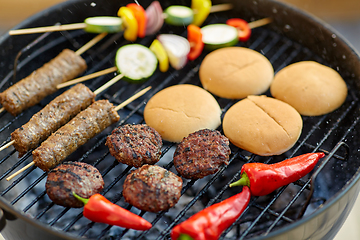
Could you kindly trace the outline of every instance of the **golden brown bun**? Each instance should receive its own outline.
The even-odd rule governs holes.
[[[289,65],[278,72],[275,77],[270,89],[272,96],[285,102],[291,105],[301,114],[307,116],[316,116],[328,113],[333,111],[342,105],[346,98],[347,94],[347,87],[345,82],[337,72],[331,68],[312,61],[304,61]]]
[[[208,92],[200,87],[186,84],[167,87],[153,96],[145,106],[144,115],[146,124],[158,131],[164,140],[172,142],[179,142],[190,134],[201,129],[215,129],[221,124],[221,110],[219,105],[213,96]]]
[[[279,155],[288,150],[295,144],[301,134],[302,126],[302,119],[299,113],[292,107],[286,103],[276,99],[264,96],[248,96],[247,98],[240,101],[231,107],[226,113],[223,120],[223,128],[225,136],[235,145],[245,150],[262,156]]]
[[[238,99],[247,97],[249,95],[255,95],[264,93],[269,88],[274,76],[274,71],[272,66],[268,59],[261,54],[251,49],[240,47],[229,47],[216,50],[208,54],[203,61],[200,67],[199,76],[202,84],[205,89],[217,96],[230,99]]]

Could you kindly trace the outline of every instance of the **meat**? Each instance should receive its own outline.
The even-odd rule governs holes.
[[[28,151],[35,148],[43,141],[59,128],[65,124],[77,114],[86,108],[94,101],[95,95],[89,88],[82,84],[77,84],[57,97],[43,108],[42,110],[37,113],[25,124],[21,127],[15,130],[11,135],[11,139],[15,141],[13,145],[19,153],[19,157],[23,156]]]
[[[50,171],[47,177],[46,185],[46,192],[50,199],[56,204],[66,207],[78,208],[83,207],[84,204],[73,196],[73,192],[74,192],[81,197],[88,198],[97,193],[101,192],[104,186],[104,182],[102,177],[99,171],[94,167],[86,163],[80,162],[66,162],[56,167]]]
[[[66,124],[60,128],[47,139],[36,149],[32,153],[33,157],[33,161],[37,167],[41,168],[44,171],[48,171],[62,162],[79,147],[86,143],[90,139],[112,124],[118,121],[120,118],[113,106],[108,100],[98,100],[88,107],[88,108],[81,112]]]
[[[33,72],[27,77],[10,87],[0,94],[0,101],[3,107],[10,113],[15,116],[24,110],[39,103],[45,97],[57,91],[56,86],[64,82],[74,78],[85,71],[87,67],[85,60],[76,54],[71,50],[65,48],[59,55],[49,62],[45,64],[40,68]]]
[[[181,195],[182,183],[182,179],[175,174],[159,166],[153,165],[145,165],[131,172],[126,178],[123,187],[123,194],[125,201],[138,208],[139,209],[152,212],[157,212],[169,209],[177,203]]]
[[[203,129],[190,134],[179,143],[175,151],[173,160],[175,168],[184,178],[193,179],[198,179],[217,172],[222,164],[228,164],[229,156],[231,152],[229,145],[229,140],[218,131],[216,130]]]
[[[161,154],[162,140],[160,134],[154,129],[150,127],[145,124],[139,124],[135,125],[127,124],[128,125],[121,126],[113,130],[111,135],[107,136],[106,145],[109,147],[110,153],[113,156],[120,162],[135,167],[139,167],[145,164],[154,164],[159,161]]]

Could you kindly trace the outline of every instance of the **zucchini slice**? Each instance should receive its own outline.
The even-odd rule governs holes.
[[[157,67],[158,61],[154,53],[148,48],[142,45],[138,44],[130,44],[119,48],[116,54],[115,61],[116,66],[118,69],[118,71],[124,75],[124,80],[126,80],[133,83],[142,82],[151,76],[155,71]]]
[[[86,23],[85,31],[91,33],[104,33],[102,32],[112,33],[119,32],[124,30],[123,23],[122,19],[118,17],[113,17],[102,16],[98,17],[94,17],[86,18],[84,22]]]
[[[201,28],[201,31],[203,36],[202,38],[204,43],[207,50],[214,50],[220,48],[232,46],[236,45],[238,42],[238,32],[236,28],[228,25],[226,24],[211,24]]]
[[[176,26],[186,26],[192,23],[194,16],[193,11],[191,8],[183,6],[178,5],[174,5],[165,9],[164,13],[165,15],[165,23]]]

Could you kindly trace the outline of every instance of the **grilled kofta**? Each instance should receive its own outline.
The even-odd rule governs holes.
[[[93,137],[101,132],[112,124],[118,121],[121,118],[115,110],[113,105],[107,100],[98,100],[77,115],[65,125],[60,128],[43,142],[39,147],[32,152],[33,157],[33,161],[37,167],[41,168],[44,171],[48,171],[64,161],[68,156]]]
[[[57,85],[74,78],[85,71],[87,67],[85,60],[73,51],[69,49],[64,49],[59,55],[49,62],[45,64],[40,68],[33,72],[28,76],[10,87],[0,94],[0,101],[3,107],[10,113],[15,116],[17,115],[26,109],[39,103],[44,98],[49,95],[54,93],[58,90]]]
[[[128,125],[121,126],[113,130],[111,135],[107,136],[106,145],[109,147],[110,153],[118,161],[125,164],[136,167],[139,167],[145,164],[154,164],[159,161],[161,154],[162,140],[160,134],[154,129],[150,127],[145,124],[139,124],[135,125],[127,124]]]
[[[88,198],[97,193],[101,192],[104,186],[104,182],[102,177],[99,171],[94,167],[86,163],[80,162],[66,162],[56,167],[50,171],[47,177],[46,186],[46,192],[49,197],[54,203],[65,207],[81,208],[84,204],[73,196],[73,192],[74,192],[81,197]]]
[[[182,183],[182,179],[175,174],[157,165],[145,165],[131,172],[126,178],[123,187],[123,194],[125,201],[139,209],[152,212],[157,212],[169,209],[177,203],[181,195]]]
[[[57,97],[53,100],[37,113],[25,124],[21,127],[17,129],[11,134],[11,138],[14,142],[13,145],[19,153],[19,157],[21,157],[28,151],[35,148],[49,136],[59,128],[65,124],[77,114],[89,106],[95,100],[95,94],[83,84],[77,84]]]
[[[175,151],[173,160],[175,168],[184,178],[193,179],[198,179],[217,172],[222,164],[228,164],[229,156],[231,152],[229,145],[229,140],[218,131],[216,130],[203,129],[190,134],[179,143]]]

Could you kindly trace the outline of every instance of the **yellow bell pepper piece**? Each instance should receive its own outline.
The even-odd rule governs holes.
[[[211,0],[192,0],[191,7],[194,12],[194,18],[192,24],[196,25],[197,26],[201,26],[208,16],[211,10],[212,5]]]
[[[159,68],[161,72],[165,72],[168,70],[169,66],[169,60],[166,51],[160,42],[156,39],[155,39],[150,46],[149,49],[155,54],[158,59],[159,63]]]
[[[118,12],[118,16],[122,18],[125,30],[124,31],[124,38],[129,41],[136,41],[137,37],[138,29],[138,24],[136,19],[133,13],[129,8],[125,7],[121,7]]]

